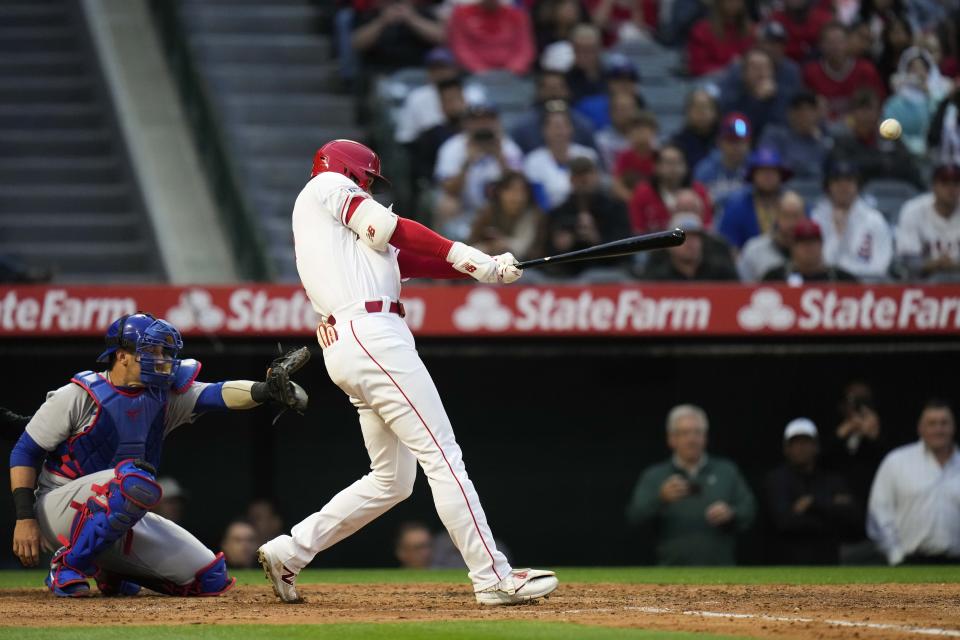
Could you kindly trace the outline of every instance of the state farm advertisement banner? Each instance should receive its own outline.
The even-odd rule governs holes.
[[[637,284],[605,286],[412,286],[403,288],[406,320],[415,334],[422,336],[678,336],[919,335],[960,335],[960,286],[824,286],[660,285]],[[319,320],[301,288],[290,286],[238,286],[0,287],[0,338],[90,336],[100,335],[113,319],[142,309],[175,323],[186,336],[205,335],[255,337],[312,336]]]

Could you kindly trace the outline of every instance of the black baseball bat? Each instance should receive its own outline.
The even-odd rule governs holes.
[[[516,265],[519,269],[524,269],[552,264],[559,264],[578,261],[583,261],[624,256],[640,252],[677,246],[683,244],[685,240],[685,232],[677,227],[677,229],[641,235],[610,242],[579,250],[541,258],[524,261]]]

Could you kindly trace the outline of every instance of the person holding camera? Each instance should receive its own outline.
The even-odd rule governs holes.
[[[658,565],[734,565],[736,535],[748,529],[753,524],[756,508],[754,497],[734,462],[706,454],[708,419],[702,408],[689,404],[680,404],[670,411],[666,421],[667,443],[673,454],[670,459],[646,469],[639,479],[626,512],[629,523],[634,526],[650,523],[655,525],[657,537],[656,554]]]
[[[497,109],[494,105],[484,102],[468,104],[463,119],[463,131],[449,138],[439,149],[434,174],[435,180],[440,186],[434,209],[434,229],[452,240],[463,240],[468,237],[475,214],[487,201],[488,186],[502,177],[507,171],[522,169],[523,154],[515,142],[503,133]]]

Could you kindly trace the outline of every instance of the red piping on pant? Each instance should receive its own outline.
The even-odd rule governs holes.
[[[480,529],[473,511],[462,485],[453,470],[442,448],[439,444],[436,438],[415,406],[410,400],[398,383],[370,353],[365,347],[359,339],[355,331],[353,321],[350,322],[351,331],[357,343],[365,353],[376,365],[391,381],[398,390],[415,413],[437,447],[462,493],[478,534],[480,537],[485,549],[490,557],[492,563],[491,567],[498,580],[502,579],[496,569],[494,559]]]

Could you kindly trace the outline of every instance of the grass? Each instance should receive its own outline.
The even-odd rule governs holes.
[[[39,640],[136,640],[142,638],[152,640],[328,640],[600,640],[692,640],[705,637],[718,640],[746,640],[731,636],[585,626],[568,623],[542,623],[522,621],[475,621],[465,622],[299,625],[237,625],[162,627],[126,627],[107,626],[71,628],[67,634],[63,629],[44,629],[0,627],[0,639]]]
[[[561,582],[644,584],[870,584],[893,583],[960,583],[960,565],[941,566],[867,567],[733,567],[711,568],[621,567],[578,567],[556,568]],[[362,569],[356,570],[319,569],[304,571],[297,581],[302,584],[337,583],[344,584],[401,583],[428,583],[467,584],[466,570],[449,570],[427,571],[392,569]],[[19,588],[40,587],[45,573],[34,570],[0,571],[0,588]],[[231,571],[241,584],[267,585],[261,571],[258,569]]]

